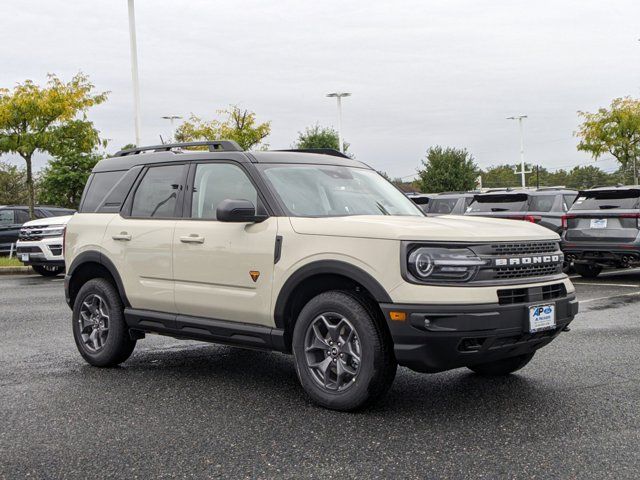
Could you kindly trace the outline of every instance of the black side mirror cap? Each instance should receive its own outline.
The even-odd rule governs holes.
[[[257,215],[255,207],[251,201],[243,199],[226,199],[220,202],[216,210],[216,217],[218,221],[226,222],[247,223],[257,223],[265,220],[268,216],[264,215]]]

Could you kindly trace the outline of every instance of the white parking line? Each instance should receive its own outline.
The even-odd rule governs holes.
[[[614,298],[618,297],[631,296],[640,295],[640,292],[632,292],[630,293],[622,294],[610,296],[594,298],[585,300],[580,300],[579,302],[580,304],[592,302],[602,300]]]

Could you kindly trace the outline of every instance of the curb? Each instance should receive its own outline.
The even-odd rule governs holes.
[[[33,272],[34,271],[30,268],[32,267],[24,266],[14,266],[16,267],[10,266],[12,267],[0,267],[0,275],[20,274]]]

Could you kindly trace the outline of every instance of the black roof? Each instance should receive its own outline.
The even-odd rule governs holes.
[[[371,169],[366,164],[344,156],[322,153],[309,153],[301,151],[253,151],[247,152],[235,149],[227,151],[221,148],[212,149],[212,151],[179,150],[184,146],[192,146],[192,144],[172,144],[158,146],[135,148],[119,152],[113,157],[102,160],[94,167],[93,172],[100,172],[126,170],[138,165],[145,165],[161,163],[206,160],[231,160],[244,163],[268,164],[272,163],[301,164],[313,164],[354,167]],[[211,143],[220,144],[224,142],[197,142],[205,146]]]

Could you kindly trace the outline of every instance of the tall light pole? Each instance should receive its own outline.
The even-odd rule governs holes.
[[[174,121],[178,119],[182,119],[184,117],[177,115],[169,115],[165,116],[162,116],[162,118],[170,121],[172,136],[174,132]]]
[[[522,187],[525,188],[526,186],[525,172],[524,153],[524,149],[523,126],[523,119],[527,118],[527,115],[520,115],[516,116],[507,117],[507,119],[514,120],[518,120],[519,129],[520,137],[520,148],[521,170],[521,179]]]
[[[335,93],[330,93],[325,96],[330,97],[334,97],[337,99],[338,119],[338,126],[339,148],[340,152],[344,153],[344,144],[342,134],[342,115],[341,98],[351,96],[351,93],[343,92],[333,92]]]
[[[138,73],[137,46],[135,24],[134,0],[128,0],[129,28],[130,41],[131,59],[131,68],[133,88],[134,110],[134,120],[135,138],[136,146],[141,146],[140,125],[140,98]]]

